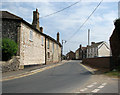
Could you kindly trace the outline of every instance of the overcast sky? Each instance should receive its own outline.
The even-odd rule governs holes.
[[[101,0],[98,0],[99,2],[80,2],[77,4],[59,13],[44,18],[40,18],[40,26],[42,26],[44,30],[44,33],[49,35],[55,39],[56,39],[56,36],[57,32],[60,32],[60,42],[61,40],[65,40],[67,41],[64,45],[64,54],[65,54],[71,50],[74,51],[78,48],[81,43],[83,47],[87,45],[87,32],[89,28],[90,30],[90,42],[94,42],[107,41],[105,42],[109,43],[109,38],[111,35],[114,28],[114,24],[113,22],[117,17],[118,19],[118,3],[116,2],[102,2],[101,4],[95,12],[91,17],[79,31],[76,30],[79,30],[78,29],[83,23],[95,8],[98,4]],[[57,11],[74,3],[75,2],[15,2],[3,2],[2,5],[2,10],[6,10],[22,18],[31,24],[33,19],[33,12],[37,7],[40,14],[40,17],[44,16]],[[74,35],[73,35],[76,31],[78,32]]]

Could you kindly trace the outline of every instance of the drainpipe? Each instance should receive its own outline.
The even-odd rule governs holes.
[[[45,38],[45,66],[46,64],[46,59],[47,61],[46,52],[47,48],[46,47],[46,35]]]

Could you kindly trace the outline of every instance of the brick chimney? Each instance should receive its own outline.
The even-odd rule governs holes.
[[[91,45],[95,44],[95,42],[91,42]]]
[[[44,33],[43,32],[43,27],[40,27],[40,32]]]
[[[39,16],[38,9],[35,10],[37,11],[33,11],[33,20],[32,24],[34,28],[38,29],[40,32],[39,21]]]
[[[57,42],[59,42],[59,31],[57,34]]]
[[[82,45],[80,43],[80,49],[82,49]]]

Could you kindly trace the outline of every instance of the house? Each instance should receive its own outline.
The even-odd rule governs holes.
[[[0,11],[0,12],[2,15],[2,37],[4,38],[6,37],[11,39],[15,41],[18,45],[19,51],[18,49],[17,56],[21,57],[20,58],[20,69],[24,68],[25,65],[45,64],[53,63],[61,61],[61,48],[62,46],[59,41],[59,33],[57,33],[57,40],[54,39],[48,35],[47,36],[44,32],[43,34],[43,27],[40,27],[39,22],[39,13],[37,8],[36,11],[33,11],[33,20],[32,24],[29,23],[22,18],[15,15],[7,11]]]
[[[82,47],[82,45],[80,45],[80,46],[75,52],[75,59],[80,60],[85,59],[83,58],[87,58],[86,57],[87,52],[86,47]]]
[[[118,19],[114,22],[115,28],[110,38],[110,43],[112,54],[112,60],[113,58],[112,62],[114,66],[113,68],[116,67],[120,66],[120,18]],[[120,3],[120,2],[119,1],[119,3]]]
[[[66,56],[68,60],[74,60],[75,58],[75,53],[72,51],[71,51],[67,53]]]
[[[91,42],[91,46],[87,46],[87,58],[101,57],[110,56],[110,47],[106,42],[102,41],[103,42],[94,43],[96,42]]]

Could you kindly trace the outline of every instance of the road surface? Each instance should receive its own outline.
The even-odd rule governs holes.
[[[117,81],[113,82],[110,82],[110,79],[108,78],[107,77],[105,81],[102,77],[100,78],[104,80],[102,81],[98,81],[98,75],[97,77],[83,67],[79,64],[77,63],[80,61],[71,61],[59,66],[46,70],[42,72],[41,72],[28,76],[17,79],[6,81],[3,82],[2,87],[3,87],[2,89],[3,93],[100,93],[116,93],[118,92],[117,88],[118,89]],[[113,86],[114,88],[111,88],[111,84]],[[99,90],[97,88],[99,87]],[[98,86],[102,86],[100,87]]]

